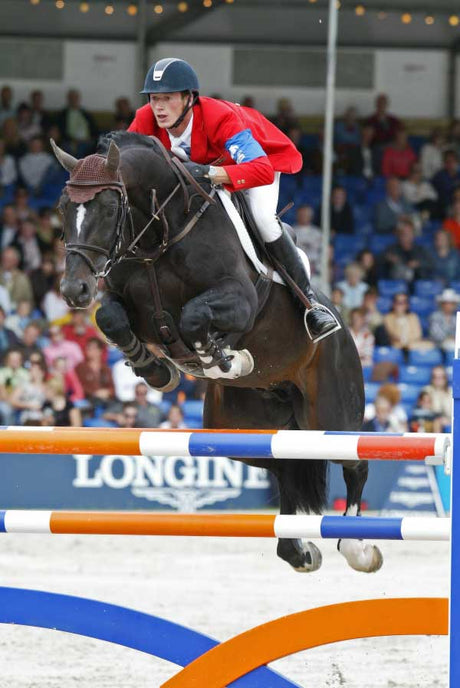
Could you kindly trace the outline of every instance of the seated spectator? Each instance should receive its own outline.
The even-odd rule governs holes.
[[[105,346],[98,337],[88,339],[85,348],[84,360],[75,367],[75,371],[81,383],[86,399],[95,407],[101,406],[106,408],[109,402],[114,398],[115,392],[114,385],[110,368],[103,361],[104,352]],[[72,345],[79,347],[75,342],[67,342]]]
[[[14,196],[14,204],[17,215],[19,221],[33,219],[37,219],[37,214],[31,207],[29,201],[29,193],[26,188],[22,186],[18,186],[15,191]]]
[[[54,378],[47,384],[48,398],[43,411],[44,415],[43,424],[52,426],[63,427],[81,427],[82,423],[81,410],[75,406],[73,402],[55,383]]]
[[[114,384],[116,398],[121,401],[133,401],[135,397],[135,391],[137,384],[142,380],[135,373],[124,357],[115,363],[112,368],[112,376]],[[148,386],[148,393],[147,398],[150,404],[159,404],[163,397],[162,392]]]
[[[34,193],[38,195],[50,169],[55,166],[55,160],[45,149],[43,139],[38,136],[34,136],[28,143],[28,152],[19,159],[18,166],[22,182]]]
[[[102,339],[99,331],[87,322],[88,316],[86,311],[81,309],[72,309],[70,312],[70,322],[62,325],[62,332],[66,340],[75,342],[79,345],[83,354],[87,343],[90,339],[99,338],[102,342],[104,351],[103,360],[107,361],[107,348],[106,344]]]
[[[433,348],[433,342],[423,339],[421,323],[417,314],[409,311],[409,299],[407,294],[403,293],[398,293],[393,296],[392,308],[390,312],[384,316],[384,326],[390,338],[390,345],[395,348],[406,350],[425,350]]]
[[[42,257],[42,262],[39,268],[30,272],[30,279],[33,291],[33,299],[35,308],[40,308],[46,293],[53,290],[57,277],[53,255],[49,253],[45,253]]]
[[[453,197],[453,192],[460,184],[460,178],[459,159],[457,153],[451,149],[444,152],[443,161],[443,168],[436,173],[432,180],[433,185],[438,195],[438,216],[443,219],[447,216]]]
[[[378,277],[376,260],[374,255],[372,251],[368,249],[363,249],[357,254],[356,258],[356,262],[359,264],[363,271],[363,280],[371,287],[375,287],[377,284]]]
[[[42,336],[42,328],[39,322],[35,321],[30,321],[25,327],[20,342],[20,349],[25,362],[30,361],[31,356],[38,353],[43,359],[44,355],[42,349],[46,346],[46,342]]]
[[[442,423],[439,415],[434,411],[430,394],[426,391],[422,390],[418,396],[416,404],[412,411],[410,418],[410,432],[438,433],[442,432]]]
[[[68,315],[70,309],[67,303],[61,295],[60,289],[60,285],[62,274],[57,274],[54,278],[53,285],[51,289],[47,291],[40,305],[41,308],[47,320],[52,323],[58,321],[60,321]]]
[[[10,155],[6,153],[4,140],[0,138],[0,195],[3,195],[3,187],[13,185],[17,180],[17,171],[15,159]]]
[[[161,423],[160,427],[166,429],[182,429],[186,427],[184,420],[184,415],[181,407],[177,404],[172,404],[168,412],[167,416],[167,420]]]
[[[386,183],[386,198],[382,201],[376,204],[375,211],[375,228],[377,233],[386,234],[392,233],[396,227],[398,220],[401,215],[410,215],[414,209],[403,197],[400,180],[395,177],[389,177]]]
[[[121,413],[117,415],[117,423],[118,427],[125,428],[134,428],[139,427],[138,422],[138,410],[133,402],[126,402],[122,405],[123,407]]]
[[[13,92],[11,87],[7,85],[3,85],[0,91],[0,127],[6,119],[14,118],[15,114],[15,110],[13,104]]]
[[[368,367],[372,365],[375,342],[374,337],[372,333],[366,324],[363,311],[359,308],[353,308],[350,313],[349,326],[350,332],[357,348],[362,367]]]
[[[330,299],[335,308],[341,316],[344,322],[348,322],[349,318],[349,309],[345,307],[344,302],[344,293],[343,289],[335,285],[332,290]]]
[[[347,193],[345,188],[341,186],[335,186],[332,190],[331,194],[330,213],[330,225],[332,233],[353,234],[354,230],[354,218],[351,206],[347,199]],[[322,227],[322,207],[317,212],[316,224]]]
[[[448,284],[453,281],[460,279],[460,256],[458,251],[454,246],[452,234],[443,229],[437,231],[434,237],[434,250],[432,254],[433,278]]]
[[[83,157],[91,152],[95,140],[98,134],[98,130],[94,119],[90,113],[81,107],[81,96],[78,90],[74,89],[70,89],[67,94],[67,105],[58,115],[56,122],[62,133],[66,145],[71,148],[72,154],[79,158]]]
[[[75,368],[84,361],[84,357],[80,348],[75,342],[65,340],[60,327],[54,323],[49,330],[50,342],[43,350],[48,367],[52,367],[56,358],[65,358],[68,368]]]
[[[16,335],[13,330],[9,329],[6,325],[6,315],[4,309],[0,306],[0,355],[13,347],[17,347],[19,343],[19,339]]]
[[[15,207],[9,204],[4,206],[1,216],[0,229],[0,250],[2,250],[13,243],[17,236],[19,229],[18,219]]]
[[[364,417],[366,421],[371,420],[375,417],[377,400],[384,399],[388,402],[390,409],[386,419],[389,421],[389,431],[397,433],[407,432],[407,415],[403,407],[400,403],[401,397],[400,391],[395,383],[386,383],[379,388],[375,403],[366,404]]]
[[[365,125],[361,131],[360,141],[358,145],[350,148],[346,151],[347,166],[348,174],[356,176],[364,177],[368,180],[371,180],[380,173],[380,157],[379,152],[372,144],[374,137],[374,128],[370,125]]]
[[[442,428],[441,432],[445,431],[444,428],[451,425],[452,421],[452,390],[449,385],[447,372],[444,366],[434,366],[431,372],[431,377],[430,384],[425,387],[423,391],[428,393],[431,399],[431,406],[433,410],[438,416],[441,422]]]
[[[38,213],[37,226],[37,237],[39,241],[42,252],[48,252],[52,250],[53,243],[57,233],[60,229],[55,227],[53,212],[48,208],[41,208]]]
[[[3,121],[0,138],[3,138],[5,153],[11,156],[16,160],[27,152],[26,142],[20,137],[19,132],[18,124],[15,118],[8,118]]]
[[[20,258],[20,254],[18,250],[12,246],[3,249],[1,254],[0,263],[0,285],[6,287],[9,295],[12,308],[15,308],[20,301],[28,301],[33,303],[33,296],[32,287],[29,278],[23,271],[19,269]]]
[[[390,433],[399,432],[395,428],[399,426],[400,423],[396,424],[392,415],[392,405],[386,396],[378,394],[375,400],[374,406],[375,410],[375,415],[370,419],[364,422],[362,429],[364,432],[385,433]]]
[[[347,265],[345,269],[345,280],[339,282],[337,286],[343,291],[343,304],[346,309],[360,308],[362,304],[364,295],[370,286],[363,281],[363,270],[357,262],[352,262]]]
[[[322,238],[321,230],[312,222],[314,212],[312,207],[308,205],[302,205],[297,209],[296,218],[296,222],[293,227],[297,241],[297,245],[305,252],[309,259],[310,263],[312,276],[320,274],[321,260]]]
[[[460,197],[453,202],[452,209],[450,216],[443,222],[442,228],[450,233],[452,237],[455,246],[457,250],[460,249]]]
[[[10,329],[14,332],[18,339],[22,340],[25,328],[32,322],[32,305],[30,301],[20,301],[17,305],[15,312],[7,316],[5,323],[6,327]]]
[[[115,101],[114,122],[116,130],[126,130],[129,126],[133,120],[135,116],[135,111],[130,101],[127,97],[118,97]]]
[[[383,324],[383,314],[378,310],[377,303],[379,296],[378,289],[372,286],[365,292],[361,308],[364,314],[365,322],[367,326],[371,331],[374,334],[377,328]]]
[[[289,98],[280,98],[277,103],[277,110],[275,115],[272,119],[273,123],[285,134],[288,130],[294,127],[298,127],[299,123],[298,118],[294,111],[292,103]]]
[[[42,256],[39,242],[37,236],[37,230],[35,222],[30,219],[25,219],[20,221],[18,234],[12,245],[19,250],[21,258],[20,267],[26,274],[30,274],[34,270],[39,269],[42,261]]]
[[[32,113],[32,122],[39,127],[42,135],[47,132],[52,123],[51,116],[44,108],[44,96],[43,91],[36,89],[31,92],[30,97],[30,105]]]
[[[46,381],[47,373],[46,364],[42,361],[32,359],[30,363],[29,374],[28,378],[18,383],[10,395],[9,402],[14,411],[19,415],[18,421],[21,426],[28,421],[37,421],[37,425],[41,424],[44,414],[44,407],[48,397]]]
[[[54,360],[53,363],[49,370],[54,382],[56,390],[65,396],[65,398],[73,403],[84,399],[84,393],[83,388],[77,375],[74,368],[68,366],[67,358],[57,356]]]
[[[334,144],[337,146],[343,145],[348,146],[359,146],[361,137],[360,136],[360,127],[357,114],[357,109],[351,105],[345,111],[342,119],[337,120],[334,127]]]
[[[366,124],[372,126],[374,130],[373,146],[382,147],[390,143],[395,137],[396,133],[401,127],[401,121],[396,117],[388,112],[389,102],[389,97],[385,94],[379,94],[375,100],[376,109],[375,113],[366,120]]]
[[[432,278],[432,263],[431,256],[427,249],[415,243],[415,234],[413,222],[410,217],[403,217],[399,220],[396,232],[396,242],[387,248],[379,260],[386,278],[397,280],[402,279],[410,283],[415,280]]]
[[[420,162],[422,170],[422,175],[424,179],[428,180],[432,179],[437,172],[443,167],[443,152],[445,145],[445,138],[441,129],[434,129],[431,134],[429,142],[423,145],[420,152]]]
[[[409,176],[401,185],[402,192],[404,199],[416,209],[426,219],[436,215],[437,205],[437,194],[433,186],[430,182],[423,179],[421,164],[416,161],[412,166]]]
[[[145,428],[152,428],[159,427],[161,419],[161,411],[160,407],[148,401],[148,395],[149,389],[145,382],[138,382],[135,389],[135,397],[133,401],[127,402],[116,401],[109,405],[103,416],[105,420],[113,421],[122,426],[123,422],[121,415],[127,404],[136,410],[136,427]]]
[[[300,127],[290,127],[286,133],[288,137],[294,144],[302,158],[302,165],[301,170],[294,175],[297,181],[298,187],[302,189],[305,174],[313,171],[313,167],[311,159],[311,151],[305,147],[302,141],[303,137],[303,133]]]
[[[404,129],[400,128],[396,133],[395,137],[391,144],[384,150],[382,161],[382,175],[386,177],[390,177],[394,176],[403,179],[408,179],[411,169],[418,158],[408,142],[408,137],[407,133]]]
[[[0,416],[4,425],[14,425],[14,410],[11,404],[11,397],[16,387],[26,382],[29,378],[29,374],[23,365],[23,360],[21,352],[16,348],[10,348],[5,353],[2,367],[0,367]]]
[[[27,103],[23,102],[19,104],[16,113],[16,121],[17,121],[19,137],[27,144],[29,143],[31,139],[37,136],[40,136],[42,132],[39,125],[33,122],[33,113],[31,108]]]
[[[436,346],[441,348],[445,351],[453,351],[455,344],[456,316],[458,305],[460,301],[460,297],[453,289],[447,288],[441,294],[437,296],[438,307],[436,311],[432,312],[429,317],[429,336]]]

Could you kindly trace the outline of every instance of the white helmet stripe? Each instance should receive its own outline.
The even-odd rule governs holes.
[[[168,59],[163,59],[156,63],[154,68],[153,77],[153,81],[161,81],[162,77],[168,66],[172,63],[176,61],[181,61],[177,58],[170,58]]]

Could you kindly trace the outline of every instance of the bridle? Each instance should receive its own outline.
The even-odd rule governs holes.
[[[66,184],[70,187],[90,187],[95,194],[107,189],[114,189],[120,194],[114,236],[111,246],[107,249],[93,244],[79,242],[65,243],[65,237],[63,237],[66,254],[75,254],[82,258],[88,266],[95,279],[107,277],[114,266],[124,260],[136,260],[151,264],[156,262],[170,247],[183,239],[191,230],[211,204],[215,204],[215,188],[208,194],[198,183],[178,159],[171,156],[160,140],[153,137],[168,165],[179,181],[163,202],[159,203],[155,188],[151,192],[151,216],[142,229],[136,234],[126,186],[119,171],[117,180],[110,180],[110,183],[100,183],[96,181],[72,181],[72,177]],[[184,201],[184,216],[189,216],[192,199],[197,195],[204,197],[204,203],[178,233],[171,237],[169,225],[165,212],[168,205],[179,190],[182,190]],[[154,250],[143,253],[139,253],[139,242],[154,221],[160,221],[162,226],[161,240]],[[102,268],[98,269],[93,260],[87,255],[88,251],[104,256],[106,260]],[[190,194],[186,182],[194,187],[196,193]],[[124,236],[126,224],[128,225],[129,235],[127,241]]]

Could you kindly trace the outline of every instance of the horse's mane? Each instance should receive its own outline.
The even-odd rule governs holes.
[[[120,149],[135,147],[142,147],[158,151],[158,146],[152,138],[148,136],[132,132],[122,131],[112,131],[100,136],[97,143],[96,153],[103,155],[107,155],[111,141],[114,141]]]

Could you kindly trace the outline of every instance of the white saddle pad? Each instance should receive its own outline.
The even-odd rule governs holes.
[[[217,193],[223,205],[235,228],[244,251],[246,255],[258,273],[267,276],[269,271],[267,267],[258,257],[251,239],[242,219],[231,200],[230,193],[223,189],[218,189]],[[309,279],[311,275],[310,264],[307,255],[297,246],[297,250],[301,259],[305,266]],[[284,285],[285,283],[282,277],[275,270],[272,274],[273,281]]]

